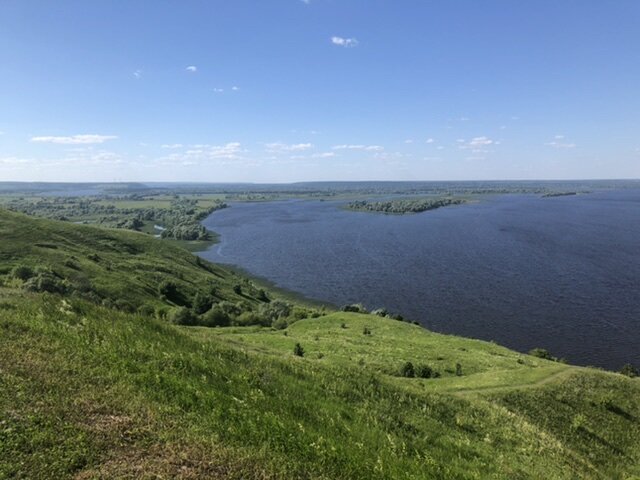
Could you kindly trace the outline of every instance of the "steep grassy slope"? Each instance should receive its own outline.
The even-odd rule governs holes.
[[[340,313],[300,321],[283,330],[252,327],[207,328],[179,327],[144,314],[133,314],[101,306],[77,296],[26,292],[5,276],[5,286],[0,288],[0,478],[347,478],[352,479],[491,478],[633,478],[640,475],[640,381],[611,373],[554,363],[514,352],[491,343],[432,333],[416,326],[371,315]],[[234,295],[231,285],[239,280],[219,267],[202,266],[188,254],[134,234],[97,230],[0,213],[0,256],[3,270],[29,261],[62,270],[69,254],[100,292],[126,294],[140,283],[151,288],[134,290],[129,301],[160,302],[152,288],[158,274],[181,273],[180,286],[194,289],[214,275],[225,294]],[[428,379],[399,377],[400,367],[407,361],[430,366],[442,376]],[[90,254],[109,261],[110,268],[91,265]],[[169,272],[136,268],[142,264],[166,266]],[[303,358],[292,355],[296,342],[306,350]],[[30,236],[47,247],[24,243]]]
[[[71,289],[98,300],[119,300],[121,305],[137,308],[144,304],[156,308],[178,304],[188,304],[197,292],[208,293],[213,289],[220,300],[257,302],[255,296],[257,291],[235,274],[203,260],[176,246],[155,240],[144,234],[122,230],[106,229],[35,218],[0,209],[0,275],[8,273],[15,265],[24,265],[51,271],[55,277],[65,282]],[[157,287],[164,281],[170,281],[176,284],[177,292],[171,299],[161,299]],[[248,286],[241,295],[235,293],[233,287],[241,282]]]

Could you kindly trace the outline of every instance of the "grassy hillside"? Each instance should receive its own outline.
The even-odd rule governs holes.
[[[63,267],[68,255],[74,255],[83,273],[101,294],[128,294],[130,300],[163,304],[153,288],[157,275],[180,273],[180,287],[191,293],[214,276],[222,293],[232,299],[237,278],[219,267],[201,265],[189,254],[134,233],[105,231],[0,213],[0,261],[5,274],[0,292],[0,478],[348,478],[352,479],[491,478],[637,478],[640,468],[640,380],[593,369],[574,367],[520,354],[491,343],[432,333],[414,325],[376,316],[342,312],[301,320],[281,330],[256,327],[201,328],[176,326],[145,312],[132,313],[104,306],[83,295],[28,292],[8,273],[14,265],[31,262],[71,276]],[[407,378],[399,375],[406,362],[431,367],[432,378]],[[171,271],[140,269],[140,265],[158,265]],[[92,253],[109,262],[110,268],[90,259]],[[303,357],[292,354],[297,343],[304,349]]]
[[[244,302],[254,306],[259,303],[259,290],[249,281],[227,270],[199,258],[183,249],[141,233],[123,230],[100,228],[35,218],[0,209],[0,275],[9,275],[16,266],[28,266],[34,273],[43,272],[57,284],[50,291],[60,287],[67,293],[71,292],[98,303],[113,304],[123,310],[161,310],[177,306],[190,306],[196,294],[206,295],[213,294],[217,301]],[[171,282],[175,287],[174,292],[163,297],[158,288],[164,282]],[[237,294],[237,286],[242,287]]]

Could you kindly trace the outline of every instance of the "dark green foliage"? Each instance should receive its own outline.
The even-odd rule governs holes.
[[[400,372],[400,376],[408,378],[413,378],[417,375],[415,375],[415,370],[414,366],[412,362],[407,362],[401,367]]]
[[[371,335],[371,330],[368,326],[364,326],[363,329],[363,335]]]
[[[281,300],[275,300],[267,304],[260,304],[259,309],[260,314],[264,317],[267,322],[271,323],[278,319],[287,317],[291,314],[292,308],[291,304],[288,303]]]
[[[17,265],[12,269],[10,273],[11,277],[24,281],[34,276],[34,271],[30,266],[24,265]]]
[[[63,293],[66,291],[67,287],[64,282],[50,273],[46,272],[42,272],[24,282],[23,289],[34,292]]]
[[[434,373],[433,369],[429,366],[424,364],[419,364],[415,369],[415,373],[416,377],[421,378],[430,378],[432,377]]]
[[[428,199],[404,200],[395,200],[375,202],[364,200],[353,201],[347,205],[347,208],[352,210],[367,211],[398,214],[417,213],[452,205],[462,204],[466,201],[462,199],[448,198],[439,199],[427,198]]]
[[[294,347],[294,348],[293,352],[295,356],[303,357],[305,352],[304,353],[304,348],[302,347],[300,343],[296,343]]]
[[[556,357],[551,355],[546,349],[542,348],[534,348],[528,352],[530,356],[531,355],[535,357],[562,363],[566,363],[564,359],[560,359]]]
[[[272,322],[270,322],[262,316],[256,312],[250,311],[245,311],[236,317],[233,324],[239,326],[249,326],[253,325],[270,326]],[[286,329],[286,323],[284,327]]]
[[[455,375],[458,376],[462,376],[463,374],[462,370],[462,366],[460,363],[456,363],[455,368]]]
[[[260,289],[259,288],[258,293],[256,298],[260,301],[265,302],[269,302],[270,300],[267,294],[264,289]]]
[[[210,295],[206,295],[199,292],[197,292],[192,302],[192,309],[196,314],[201,315],[208,311],[213,306],[214,300]]]
[[[239,284],[237,284],[233,286],[233,289],[234,293],[239,294],[237,295],[242,295],[242,286]]]
[[[170,318],[169,318],[171,322],[178,325],[191,326],[198,324],[198,318],[191,309],[185,307],[181,307],[171,312]]]
[[[203,315],[202,320],[202,325],[210,327],[220,327],[229,326],[231,323],[231,318],[225,309],[217,305],[211,309]]]
[[[341,310],[345,312],[363,313],[367,313],[367,311],[365,307],[361,304],[350,304],[342,307]]]
[[[621,368],[620,373],[627,376],[632,378],[636,377],[640,374],[637,368],[636,368],[631,364],[627,363]]]

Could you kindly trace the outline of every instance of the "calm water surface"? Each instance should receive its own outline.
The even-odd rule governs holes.
[[[370,308],[385,307],[436,331],[490,340],[523,351],[540,346],[575,363],[616,369],[628,361],[640,366],[640,190],[602,192],[570,197],[541,198],[533,195],[501,195],[476,204],[445,208],[413,215],[396,216],[345,211],[340,202],[296,201],[233,204],[230,208],[212,214],[203,224],[221,234],[221,243],[200,255],[215,262],[234,264],[290,290],[339,305],[360,301]]]

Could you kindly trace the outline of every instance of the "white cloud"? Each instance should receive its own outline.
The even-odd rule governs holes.
[[[138,69],[133,72],[133,76],[137,79],[143,78],[142,77],[142,70]]]
[[[331,36],[331,43],[335,45],[349,48],[352,47],[356,47],[359,43],[357,39],[353,38],[345,38],[337,36],[333,36],[332,38]]]
[[[220,93],[224,92],[224,89],[222,88],[215,88],[212,90],[216,93]]]
[[[238,91],[241,89],[237,86],[232,86],[231,89],[233,91]]]
[[[312,158],[329,158],[334,157],[336,156],[335,152],[324,152],[320,153],[317,153],[312,155]]]
[[[177,143],[176,143],[174,144],[165,144],[161,145],[161,148],[168,149],[174,149],[181,148],[185,145]]]
[[[286,144],[281,142],[273,142],[265,145],[267,151],[271,153],[290,152],[296,152],[305,151],[313,148],[313,144],[309,143],[290,144]]]
[[[48,143],[72,145],[83,144],[100,144],[106,141],[119,138],[116,136],[108,135],[82,134],[84,135],[62,136],[40,136],[32,137],[30,142],[39,143]]]
[[[345,144],[341,145],[336,145],[331,148],[334,150],[352,150],[373,151],[380,151],[384,150],[384,147],[376,145],[372,145],[350,144]]]
[[[198,70],[196,66],[192,65],[188,66],[187,66],[185,70],[191,73],[196,73]]]
[[[172,165],[178,164],[185,165],[195,165],[215,161],[216,163],[225,164],[236,163],[242,159],[241,155],[244,151],[239,142],[230,142],[223,145],[211,145],[205,144],[189,145],[187,150],[183,152],[173,153],[165,157],[159,159],[161,164]]]
[[[484,136],[481,137],[474,137],[468,144],[472,147],[479,147],[491,145],[495,142]]]
[[[568,149],[575,148],[577,145],[574,143],[568,143],[556,141],[552,141],[552,142],[545,143],[546,146],[549,146],[555,148],[564,149]]]
[[[481,136],[479,137],[475,137],[468,141],[461,139],[457,140],[460,149],[470,150],[475,153],[486,152],[486,148],[492,145],[497,145],[500,143],[492,140],[485,136]]]
[[[575,143],[567,142],[565,140],[565,135],[557,134],[552,141],[545,143],[545,145],[555,148],[562,149],[569,149],[574,148],[577,146]]]
[[[432,138],[428,138],[426,141],[427,144],[432,144],[436,141]]]
[[[406,144],[411,144],[415,141],[412,139],[407,139],[403,142]]]

